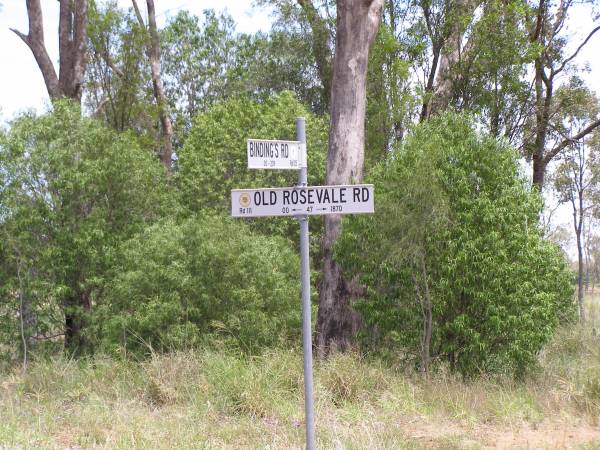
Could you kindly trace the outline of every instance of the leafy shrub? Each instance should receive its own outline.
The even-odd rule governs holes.
[[[113,264],[114,249],[164,213],[168,192],[164,170],[153,155],[139,146],[137,138],[130,134],[114,132],[93,119],[81,117],[81,111],[69,101],[53,103],[53,112],[38,117],[26,115],[15,120],[6,134],[0,138],[0,239],[3,243],[0,250],[0,340],[6,340],[14,347],[15,342],[53,341],[49,337],[68,332],[71,327],[72,351],[84,346],[79,331],[85,327],[84,312],[91,309],[103,283],[105,274]],[[23,317],[23,332],[17,322],[18,317]]]
[[[129,350],[167,350],[192,347],[210,336],[218,335],[231,344],[245,351],[252,352],[260,347],[277,344],[280,340],[298,336],[300,311],[299,306],[298,258],[283,239],[253,235],[245,224],[212,216],[189,219],[180,224],[167,220],[150,227],[124,245],[121,251],[121,261],[114,278],[107,288],[104,303],[99,307],[95,322],[103,347],[110,349],[125,347]]]
[[[244,97],[232,99],[214,106],[208,111],[197,116],[189,136],[179,156],[178,164],[179,172],[177,178],[183,204],[193,212],[199,212],[211,208],[225,215],[230,215],[230,190],[238,188],[276,187],[292,186],[297,184],[297,170],[248,170],[247,164],[246,140],[250,138],[296,140],[295,117],[305,116],[306,122],[309,184],[316,185],[323,184],[325,173],[325,159],[327,143],[327,121],[312,114],[287,91],[260,104]],[[298,227],[289,219],[258,219],[249,221],[251,227],[258,232],[269,235],[277,233],[286,237],[296,236]]]
[[[358,216],[345,218],[345,232],[337,249],[337,256],[352,274],[359,274],[366,287],[365,299],[358,304],[369,330],[367,341],[379,347],[402,352],[409,359],[447,360],[452,368],[468,375],[484,371],[520,374],[535,361],[535,356],[562,319],[573,312],[571,278],[566,263],[557,248],[543,240],[538,220],[541,203],[538,193],[531,191],[519,173],[516,152],[492,138],[479,134],[466,118],[449,113],[416,128],[401,147],[373,171],[369,180],[376,185],[376,213],[374,217]],[[432,331],[430,344],[423,339],[428,306],[430,301]]]

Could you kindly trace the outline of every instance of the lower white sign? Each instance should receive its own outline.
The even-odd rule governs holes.
[[[343,214],[374,213],[374,186],[369,184],[357,185],[315,186],[280,188],[242,189],[231,190],[231,209],[233,217],[289,216],[307,215]]]

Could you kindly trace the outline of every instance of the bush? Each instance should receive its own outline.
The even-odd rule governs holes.
[[[344,224],[345,231],[335,254],[352,274],[360,274],[367,293],[358,305],[368,327],[367,341],[386,349],[392,348],[426,366],[430,360],[444,359],[455,369],[466,375],[482,372],[505,372],[520,374],[535,361],[535,356],[562,319],[573,313],[571,278],[564,260],[557,248],[543,240],[538,221],[541,202],[538,194],[530,190],[518,170],[518,156],[512,149],[490,137],[479,134],[465,117],[449,114],[417,127],[400,148],[374,170],[369,180],[376,186],[376,213],[374,217],[363,216],[347,217]],[[431,312],[431,343],[423,339],[428,308]],[[422,351],[425,345],[430,354]]]
[[[189,348],[207,340],[209,336],[218,335],[229,344],[247,352],[253,352],[261,347],[274,345],[283,340],[298,336],[300,328],[298,258],[283,239],[253,235],[245,224],[212,216],[189,219],[178,225],[169,219],[153,226],[122,246],[120,265],[95,318],[96,329],[104,349],[126,348],[130,351],[167,350]]]
[[[182,203],[193,212],[200,212],[210,208],[224,215],[230,215],[230,190],[238,188],[281,187],[296,185],[298,175],[296,170],[248,170],[247,165],[246,140],[250,138],[296,140],[295,117],[304,116],[306,120],[309,184],[316,185],[323,184],[325,173],[325,159],[327,144],[327,121],[312,114],[287,91],[260,104],[244,97],[232,99],[214,106],[207,112],[196,116],[189,137],[179,155],[177,181],[181,191]],[[289,219],[273,219],[248,220],[251,227],[262,234],[270,235],[277,233],[288,238],[297,235],[297,226]],[[315,226],[319,222],[313,219]]]
[[[4,340],[15,349],[15,342],[33,344],[40,341],[54,342],[59,334],[64,333],[70,351],[80,350],[86,346],[81,332],[86,326],[85,314],[91,310],[104,282],[105,275],[113,263],[114,249],[162,215],[166,209],[168,192],[164,169],[153,155],[139,146],[137,138],[130,134],[114,132],[93,119],[81,117],[80,109],[67,100],[53,103],[53,112],[38,117],[26,115],[15,120],[6,134],[0,137],[0,239],[3,243],[0,247],[0,349]],[[21,316],[23,329],[17,321]]]

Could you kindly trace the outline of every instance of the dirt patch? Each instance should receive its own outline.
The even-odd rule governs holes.
[[[496,449],[520,448],[531,449],[572,449],[590,445],[594,448],[600,448],[600,427],[592,425],[579,419],[568,421],[561,419],[546,419],[538,423],[526,423],[512,429],[503,429],[493,428],[488,430],[482,437],[483,448]]]
[[[426,448],[473,448],[496,449],[543,449],[560,450],[586,448],[600,449],[600,427],[580,419],[567,420],[558,418],[552,419],[545,419],[540,422],[534,423],[527,422],[519,425],[512,426],[473,424],[434,419],[420,416],[402,422],[401,426],[406,436],[420,443]]]

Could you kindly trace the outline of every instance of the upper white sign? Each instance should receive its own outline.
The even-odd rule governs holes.
[[[231,191],[231,209],[233,217],[287,216],[310,215],[374,213],[374,190],[373,185],[336,185],[334,186],[315,186],[282,188],[240,189]]]
[[[293,169],[297,170],[306,166],[306,145],[298,141],[283,141],[275,140],[247,139],[248,169]]]

